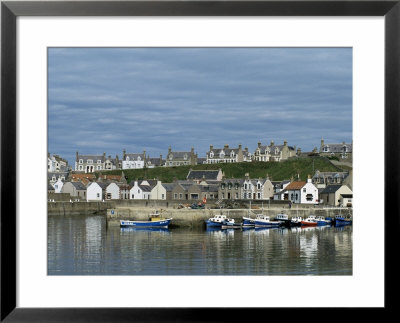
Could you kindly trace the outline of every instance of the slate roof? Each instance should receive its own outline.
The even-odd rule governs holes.
[[[162,185],[166,190],[167,191],[169,192],[172,191],[175,185],[176,184],[170,183],[162,183]]]
[[[69,182],[78,190],[86,190],[86,186],[81,182]]]
[[[64,176],[65,180],[67,180],[69,176],[69,173],[67,172],[48,172],[47,175],[48,173],[48,178],[49,180],[52,179],[53,176],[56,176],[56,179],[61,178],[59,177]]]
[[[125,161],[127,160],[126,157],[129,157],[129,160],[135,161],[135,160],[137,161],[140,156],[140,160],[142,161],[144,160],[144,156],[143,153],[128,153],[127,155],[126,153],[123,159]]]
[[[53,186],[49,183],[48,184],[48,191],[54,191],[55,190]]]
[[[341,184],[337,185],[333,184],[335,185],[330,185],[326,186],[326,187],[321,193],[321,194],[328,193],[334,193],[342,187],[342,185]]]
[[[139,187],[143,190],[141,191],[147,192],[151,192],[152,188],[151,186],[145,185],[139,185]]]
[[[320,172],[318,171],[314,174],[313,178],[338,178],[338,177],[343,179],[347,177],[349,174],[349,172]]]
[[[342,144],[325,144],[324,143],[323,148],[328,146],[329,150],[328,152],[339,153],[348,152],[346,153],[351,153],[352,151],[352,144],[340,143]],[[344,150],[345,146],[347,149],[347,151]],[[324,150],[321,151],[324,152]]]

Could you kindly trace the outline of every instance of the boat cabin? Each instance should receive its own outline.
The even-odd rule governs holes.
[[[277,217],[276,215],[275,220],[286,220],[284,221],[288,220],[288,215],[286,214],[277,214]]]

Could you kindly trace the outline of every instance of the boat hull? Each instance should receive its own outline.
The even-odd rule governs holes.
[[[250,218],[243,217],[242,220],[242,225],[245,226],[250,227],[255,225],[255,220]]]
[[[264,221],[257,221],[256,219],[255,223],[255,227],[271,227],[269,228],[276,227],[280,227],[281,225],[281,223],[280,222],[276,222],[268,221],[270,222]]]
[[[221,227],[222,225],[222,223],[220,222],[216,222],[208,220],[205,221],[205,222],[208,228],[209,227]]]
[[[172,219],[162,219],[164,220],[152,221],[139,221],[121,220],[120,222],[120,226],[123,227],[138,227],[143,228],[148,227],[167,228],[169,225]]]
[[[351,225],[352,223],[352,221],[350,220],[336,219],[335,222],[335,226],[340,226]]]
[[[301,226],[305,226],[312,227],[317,226],[317,222],[310,222],[302,221],[301,224]]]

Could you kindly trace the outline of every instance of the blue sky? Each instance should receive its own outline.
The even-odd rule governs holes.
[[[277,145],[287,140],[289,145],[298,147],[305,151],[310,151],[315,147],[319,148],[321,137],[328,143],[352,142],[352,48],[48,48],[48,151],[66,158],[73,166],[76,150],[81,154],[103,154],[121,157],[123,148],[129,153],[140,153],[144,150],[152,157],[166,156],[169,145],[175,151],[189,151],[193,146],[199,157],[204,157],[210,146],[221,147],[225,144],[235,148],[240,144],[254,152],[258,141],[268,145],[272,139]]]

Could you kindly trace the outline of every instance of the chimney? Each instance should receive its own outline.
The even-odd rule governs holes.
[[[298,148],[297,151],[297,155],[300,155],[301,153],[301,148]]]
[[[127,159],[126,158],[126,151],[127,150],[123,149],[123,153],[122,157],[123,155],[123,160]]]
[[[241,149],[242,151],[242,145],[240,143],[238,147],[240,151]]]
[[[271,147],[274,146],[274,141],[272,139],[270,145]]]
[[[261,146],[261,142],[259,140],[258,144],[258,148],[262,147]]]
[[[76,153],[76,160],[78,163],[78,150]]]
[[[322,139],[321,137],[321,141],[320,152],[322,152],[323,151],[324,143],[323,137]]]
[[[287,146],[287,142],[288,141],[284,140],[284,146]]]
[[[168,150],[168,154],[171,153],[171,146],[169,146]]]
[[[210,145],[210,151],[214,150],[213,149],[213,145]]]
[[[245,179],[248,180],[249,178],[249,173],[245,173]]]
[[[226,143],[224,146],[224,149],[228,149],[229,147],[228,143],[227,145]]]
[[[307,183],[311,183],[311,175],[308,175]]]

